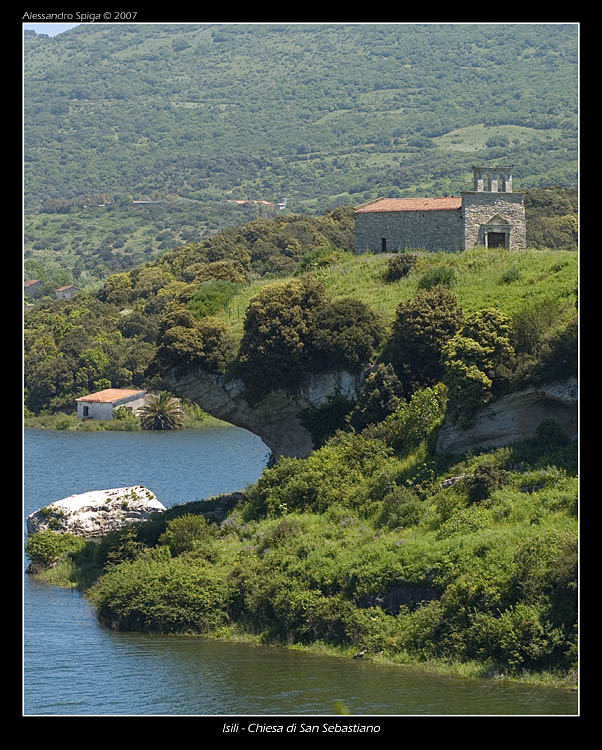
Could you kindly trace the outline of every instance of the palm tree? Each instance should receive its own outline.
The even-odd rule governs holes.
[[[179,399],[174,398],[170,393],[163,391],[156,394],[149,394],[146,398],[145,403],[139,413],[142,428],[146,430],[157,430],[180,429],[184,423],[184,414]]]

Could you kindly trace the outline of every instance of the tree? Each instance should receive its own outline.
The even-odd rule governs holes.
[[[142,428],[146,430],[163,430],[180,429],[184,423],[184,414],[179,400],[175,398],[169,393],[164,390],[156,394],[149,394],[146,399],[145,403],[139,414]]]
[[[264,288],[250,301],[244,323],[244,332],[239,351],[239,363],[242,377],[249,388],[255,391],[266,392],[273,388],[294,388],[308,370],[311,336],[317,311],[325,306],[325,291],[323,286],[309,277],[275,284]]]
[[[342,299],[330,303],[317,311],[311,333],[312,369],[359,371],[369,362],[378,348],[384,336],[384,329],[377,315],[363,302],[352,299]]]
[[[463,320],[463,314],[453,294],[440,285],[431,290],[420,292],[412,299],[401,302],[397,309],[391,339],[385,356],[393,365],[407,395],[418,388],[436,384],[442,377],[441,353],[444,345],[459,329]]]
[[[368,375],[359,398],[349,417],[349,422],[354,429],[360,431],[370,424],[375,424],[382,421],[399,407],[403,400],[403,388],[391,364],[379,363],[375,370]]]

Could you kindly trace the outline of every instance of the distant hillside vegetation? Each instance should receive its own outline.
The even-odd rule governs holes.
[[[290,209],[320,211],[341,203],[356,203],[381,195],[436,195],[457,193],[469,183],[471,163],[511,162],[522,188],[547,184],[576,186],[578,25],[574,24],[373,24],[83,25],[52,38],[27,33],[24,42],[24,94],[25,202],[27,211],[38,213],[53,199],[72,199],[93,194],[128,195],[137,199],[169,194],[202,201],[230,198],[278,200],[288,196]]]

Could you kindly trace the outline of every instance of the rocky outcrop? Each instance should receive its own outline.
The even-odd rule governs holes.
[[[100,538],[111,532],[133,523],[147,520],[152,515],[167,510],[151,491],[142,486],[128,487],[93,491],[74,495],[52,503],[27,516],[27,530],[29,535],[44,530],[51,530],[61,533],[68,533],[89,538]]]
[[[260,401],[251,405],[247,400],[245,386],[241,378],[228,381],[224,376],[197,370],[183,376],[168,375],[169,388],[177,396],[191,400],[213,416],[250,431],[259,436],[270,449],[276,461],[281,457],[307,457],[313,449],[311,434],[301,423],[299,415],[302,410],[326,405],[329,399],[337,394],[349,399],[356,399],[363,382],[363,376],[342,372],[335,372],[309,376],[294,395],[281,388],[270,392]]]
[[[578,383],[574,377],[566,381],[553,383],[531,388],[507,395],[478,412],[472,425],[465,430],[449,423],[444,425],[438,437],[436,449],[437,453],[461,453],[474,448],[491,448],[509,444],[534,437],[538,426],[544,420],[553,419],[561,426],[569,439],[576,440],[578,432]]]

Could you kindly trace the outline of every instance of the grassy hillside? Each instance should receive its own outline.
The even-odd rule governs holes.
[[[572,252],[546,250],[512,254],[504,250],[477,248],[457,254],[425,252],[417,253],[418,261],[410,274],[400,281],[387,282],[384,275],[392,253],[361,255],[343,254],[332,264],[314,271],[313,275],[323,283],[334,300],[349,297],[361,301],[380,314],[390,326],[399,302],[415,297],[421,277],[430,270],[441,267],[454,269],[455,279],[452,290],[463,310],[470,313],[491,305],[512,316],[528,304],[535,304],[546,299],[557,299],[570,315],[574,310],[575,290],[578,268],[578,256]],[[244,316],[250,299],[265,285],[281,283],[283,278],[268,280],[258,280],[244,287],[227,302],[226,308],[218,311],[214,314],[224,322],[235,341],[239,342],[242,335]]]

